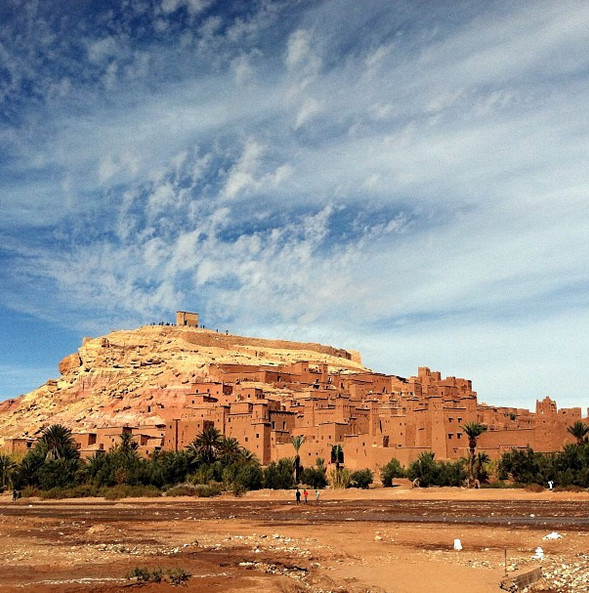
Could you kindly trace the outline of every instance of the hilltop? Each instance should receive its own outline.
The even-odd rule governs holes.
[[[170,325],[149,325],[133,330],[120,330],[95,338],[85,338],[78,351],[65,357],[59,364],[59,376],[27,394],[0,403],[0,445],[8,438],[34,435],[45,426],[58,422],[76,431],[87,431],[97,427],[129,425],[134,426],[158,424],[173,415],[174,410],[181,408],[192,381],[209,379],[209,364],[278,365],[304,360],[314,363],[327,363],[330,370],[341,372],[369,372],[362,364],[358,353],[318,344],[237,336],[199,328]]]

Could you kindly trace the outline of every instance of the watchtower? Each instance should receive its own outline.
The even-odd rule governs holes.
[[[181,326],[198,327],[199,323],[199,317],[198,313],[182,311],[177,311],[176,316],[176,325]]]

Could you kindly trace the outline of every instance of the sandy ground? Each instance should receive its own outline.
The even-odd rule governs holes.
[[[141,589],[142,593],[179,591],[260,593],[267,592],[409,593],[498,592],[501,581],[541,566],[545,577],[535,586],[537,590],[572,593],[589,591],[589,493],[532,493],[512,490],[410,489],[405,485],[391,489],[322,491],[319,503],[311,492],[308,505],[295,503],[293,491],[260,491],[238,498],[228,495],[212,499],[169,498],[107,502],[100,499],[59,501],[20,500],[13,504],[8,497],[0,497],[0,592],[5,593],[91,592],[111,593]],[[136,567],[167,570],[180,569],[192,575],[183,589],[166,582],[139,584],[125,576]],[[537,546],[543,547],[544,560],[533,559]],[[563,536],[557,539],[542,539],[553,531]],[[453,550],[454,539],[460,539],[463,550]]]

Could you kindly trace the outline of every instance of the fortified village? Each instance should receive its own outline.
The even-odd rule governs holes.
[[[362,365],[359,354],[322,345],[239,337],[201,327],[197,313],[178,311],[175,324],[148,325],[131,332],[114,332],[103,338],[85,339],[78,353],[68,356],[60,364],[61,376],[27,395],[0,403],[0,437],[11,452],[30,449],[45,426],[58,422],[71,428],[82,455],[87,457],[102,452],[119,443],[121,432],[131,432],[141,454],[185,448],[205,427],[213,425],[224,435],[236,439],[265,465],[280,458],[293,456],[292,436],[305,436],[300,453],[303,466],[314,465],[317,457],[329,461],[332,445],[342,445],[345,466],[352,470],[369,468],[375,471],[395,457],[405,466],[424,451],[432,451],[439,460],[450,460],[468,456],[468,440],[461,427],[470,422],[479,422],[488,428],[478,439],[478,450],[497,460],[506,449],[530,447],[539,452],[557,451],[573,439],[566,428],[583,419],[581,408],[557,409],[556,402],[548,397],[536,402],[536,411],[480,404],[470,379],[442,377],[440,373],[421,366],[415,376],[406,378],[372,372]]]

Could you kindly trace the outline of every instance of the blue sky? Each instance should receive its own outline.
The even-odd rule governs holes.
[[[367,365],[377,371],[409,376],[421,365],[472,379],[482,402],[533,407],[535,399],[550,395],[562,406],[589,406],[585,367],[589,352],[589,116],[589,4],[574,1],[428,2],[143,0],[61,1],[5,0],[0,7],[0,262],[0,398],[18,395],[57,375],[57,361],[79,347],[82,337],[173,318],[176,309],[197,310],[206,326],[248,335],[320,342],[360,350]]]

